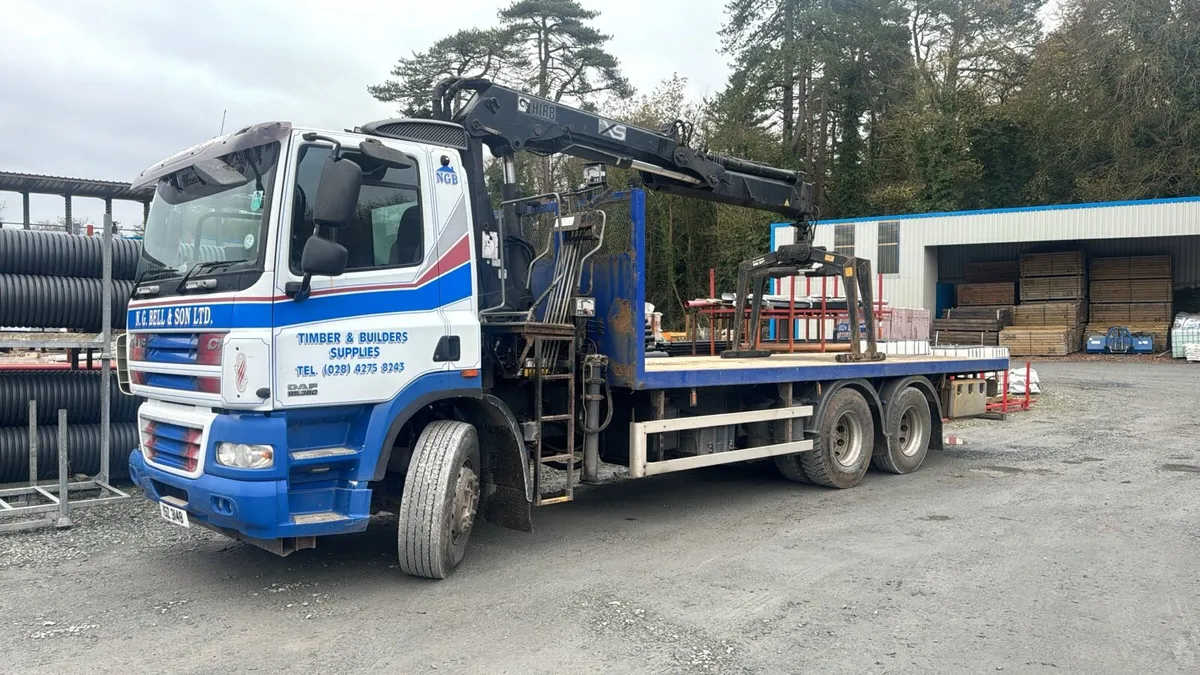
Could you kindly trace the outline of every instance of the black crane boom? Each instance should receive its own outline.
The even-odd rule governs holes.
[[[469,135],[480,138],[496,156],[503,157],[526,151],[545,156],[560,153],[590,161],[639,171],[647,188],[680,195],[778,213],[804,227],[812,208],[812,185],[804,181],[804,174],[741,159],[729,157],[687,147],[677,126],[667,131],[653,131],[524,93],[484,80],[451,80],[440,85],[435,95],[434,114],[463,125]],[[461,111],[451,116],[445,104],[463,90],[473,94]]]
[[[690,126],[680,121],[655,131],[524,93],[483,79],[449,79],[436,85],[431,105],[435,119],[461,126],[471,140],[464,151],[474,159],[476,179],[482,181],[481,144],[486,145],[503,163],[502,197],[507,204],[505,219],[516,216],[511,205],[518,193],[514,155],[523,151],[541,155],[566,154],[591,162],[637,170],[647,188],[672,194],[777,213],[788,219],[796,230],[795,242],[740,264],[738,272],[737,307],[734,315],[733,348],[721,354],[726,357],[768,356],[771,352],[759,348],[757,328],[767,279],[801,274],[838,275],[845,281],[852,351],[837,355],[839,360],[883,360],[876,346],[876,321],[872,313],[871,262],[812,246],[814,232],[808,220],[812,212],[813,188],[800,173],[689,147]],[[852,336],[861,316],[865,325],[866,349]],[[463,92],[471,95],[460,111],[451,111],[451,105]],[[751,330],[745,328],[746,300],[752,299]],[[491,208],[480,193],[478,210],[485,213]]]

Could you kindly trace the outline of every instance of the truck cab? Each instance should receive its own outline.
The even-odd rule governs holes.
[[[450,416],[482,415],[502,428],[515,426],[486,401],[482,387],[474,224],[460,148],[272,123],[252,126],[192,148],[143,172],[137,183],[155,186],[135,293],[129,307],[120,368],[131,392],[147,401],[139,409],[140,447],[130,455],[130,476],[177,522],[207,526],[281,553],[314,545],[316,536],[361,531],[386,490],[375,490],[389,475],[402,477],[413,441],[404,425],[440,403]],[[493,491],[510,492],[518,506],[528,501],[524,471],[483,473],[478,461],[461,476],[466,487],[485,479]],[[474,512],[462,514],[460,528],[469,529]],[[465,496],[467,510],[477,507],[478,494]]]

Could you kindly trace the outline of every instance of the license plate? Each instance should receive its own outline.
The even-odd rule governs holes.
[[[188,516],[185,510],[160,502],[160,513],[162,518],[172,523],[186,528],[190,527]]]

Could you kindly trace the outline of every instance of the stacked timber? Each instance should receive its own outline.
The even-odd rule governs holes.
[[[967,263],[964,268],[965,281],[970,284],[985,283],[1016,282],[1020,276],[1020,263],[1016,260],[1008,261]]]
[[[997,345],[1000,331],[1006,326],[1012,323],[1013,307],[1009,305],[994,306],[960,307],[944,310],[943,318],[934,320],[933,325],[933,344],[938,345]]]
[[[1020,261],[1021,278],[1075,276],[1080,276],[1084,274],[1084,257],[1082,251],[1066,251],[1062,252],[1022,254]]]
[[[958,306],[980,306],[1011,305],[1015,304],[1015,284],[1011,282],[1000,282],[998,283],[975,283],[959,284],[956,290],[957,302]]]
[[[1008,347],[1012,356],[1065,355],[1079,351],[1082,340],[1083,324],[1086,319],[1086,305],[1081,301],[1024,303],[1013,309],[1013,326],[1001,332],[999,344]]]
[[[1022,303],[1037,301],[1066,300],[1079,300],[1085,298],[1087,292],[1083,253],[1079,251],[1026,254],[1021,257],[1021,268],[1020,295]]]
[[[1000,333],[999,344],[1008,348],[1012,356],[1035,356],[1066,355],[1080,350],[1082,342],[1083,326],[1087,319],[1086,286],[1084,259],[1082,251],[1025,254],[1021,258],[1020,305],[1014,308],[1013,325]]]
[[[1153,335],[1155,349],[1166,349],[1173,313],[1172,299],[1173,291],[1172,262],[1170,255],[1100,258],[1092,259],[1090,267],[1090,322],[1087,326],[1087,334],[1105,334],[1110,327],[1126,327],[1133,333],[1143,333]]]
[[[1085,323],[1087,319],[1086,305],[1081,301],[1061,301],[1026,303],[1015,307],[1013,311],[1013,326],[1075,326]]]
[[[1008,348],[1011,356],[1053,356],[1070,354],[1079,351],[1083,333],[1083,326],[1070,327],[1050,326],[1033,327],[1029,326],[1016,326],[1007,328],[1000,333],[999,344]]]

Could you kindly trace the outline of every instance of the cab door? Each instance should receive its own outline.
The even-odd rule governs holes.
[[[437,225],[438,267],[442,300],[441,312],[448,328],[447,338],[439,348],[437,358],[445,370],[477,370],[481,364],[481,332],[478,314],[473,227],[466,173],[457,150],[432,146],[428,149],[433,167],[432,178],[433,205]]]
[[[301,281],[300,260],[304,244],[315,231],[311,210],[324,163],[332,151],[331,143],[294,138],[296,145],[288,170],[292,189],[281,230],[287,233],[279,247],[273,308],[275,370],[274,398],[277,407],[323,406],[381,402],[391,399],[418,379],[443,367],[434,358],[435,348],[448,333],[442,313],[441,281],[437,272],[438,250],[427,152],[419,145],[389,140],[381,141],[407,155],[413,166],[406,168],[385,167],[357,152],[358,136],[327,134],[342,143],[342,155],[363,166],[363,181],[355,216],[341,228],[323,228],[319,235],[343,245],[348,251],[347,269],[340,277],[313,277],[309,297],[299,301],[286,297],[287,283]]]

